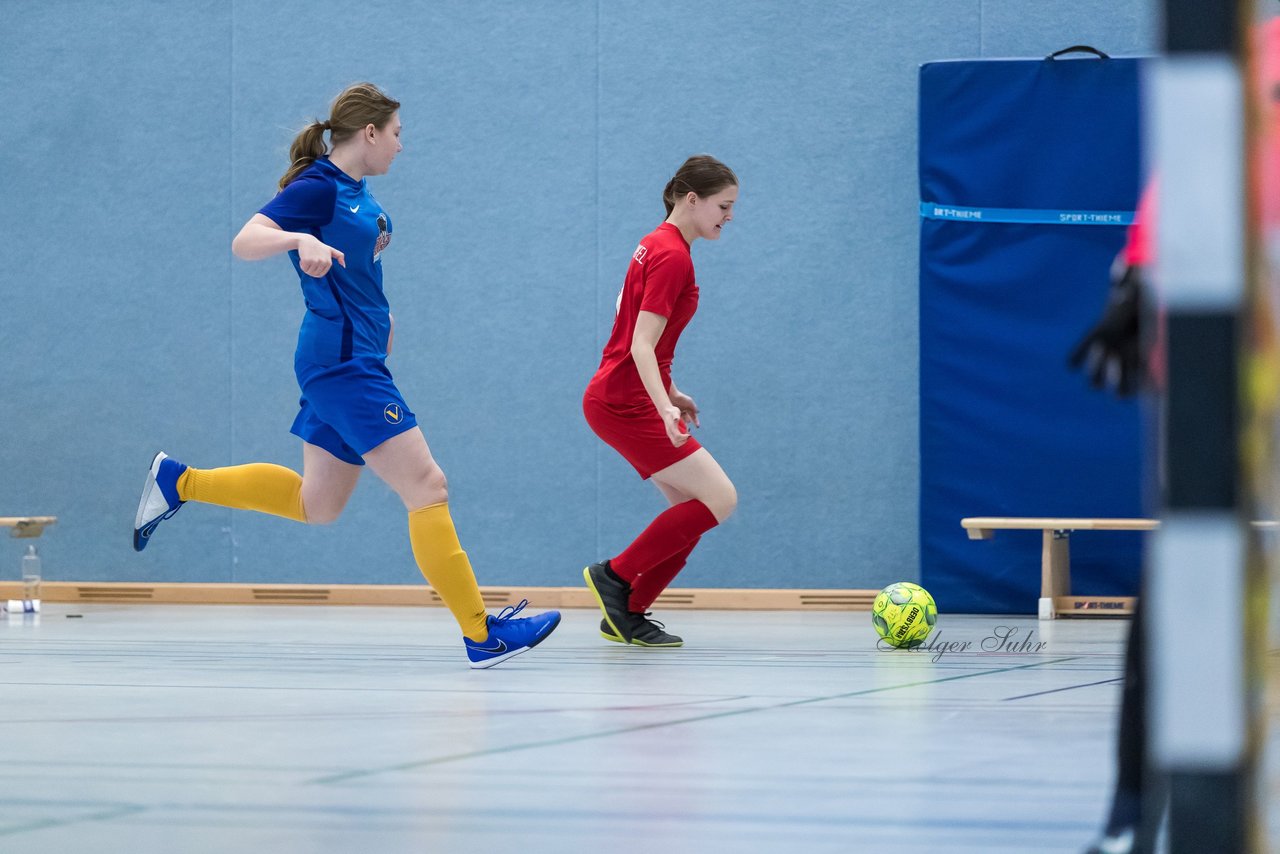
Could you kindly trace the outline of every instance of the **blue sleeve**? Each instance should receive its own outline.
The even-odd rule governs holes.
[[[336,184],[325,176],[312,174],[301,176],[290,183],[258,211],[286,231],[307,231],[327,225],[333,219],[337,191]]]

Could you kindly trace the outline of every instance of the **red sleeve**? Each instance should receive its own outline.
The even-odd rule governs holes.
[[[644,282],[643,293],[640,309],[667,318],[671,317],[677,299],[689,281],[692,273],[692,261],[687,253],[675,251],[653,252],[644,261]]]
[[[1142,266],[1154,263],[1155,241],[1154,236],[1156,225],[1155,220],[1158,189],[1157,180],[1152,180],[1144,191],[1139,204],[1135,221],[1129,228],[1127,241],[1122,253],[1124,263],[1131,266]]]

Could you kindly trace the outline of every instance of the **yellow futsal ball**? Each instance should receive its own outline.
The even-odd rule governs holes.
[[[898,582],[887,586],[875,597],[872,609],[872,621],[877,634],[887,643],[898,648],[913,648],[923,643],[935,626],[937,619],[937,608],[932,596],[921,586],[908,582]]]

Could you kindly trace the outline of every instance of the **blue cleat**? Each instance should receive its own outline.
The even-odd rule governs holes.
[[[530,617],[518,619],[514,617],[528,604],[527,599],[514,606],[507,607],[496,616],[487,616],[488,639],[482,643],[463,638],[472,669],[488,668],[530,649],[545,640],[560,622],[561,616],[558,611],[550,611]]]
[[[133,543],[135,551],[141,552],[147,545],[151,536],[160,522],[173,516],[185,502],[179,499],[177,489],[177,480],[188,466],[170,458],[164,452],[158,452],[153,459],[144,485],[135,520]]]

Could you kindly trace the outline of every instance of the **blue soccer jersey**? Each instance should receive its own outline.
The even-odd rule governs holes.
[[[381,255],[391,239],[392,221],[367,189],[365,180],[353,180],[325,157],[321,157],[258,211],[286,231],[309,233],[325,244],[344,253],[345,267],[335,261],[325,277],[315,278],[301,272],[297,250],[288,253],[299,275],[307,310],[299,335],[296,360],[320,366],[333,365],[359,357],[385,358],[390,326],[388,303],[383,293]]]

